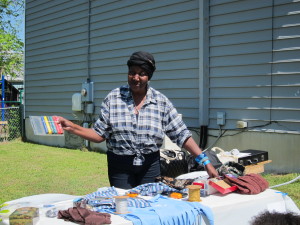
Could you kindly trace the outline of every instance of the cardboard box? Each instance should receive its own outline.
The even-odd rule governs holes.
[[[34,207],[22,207],[24,208],[19,208],[14,211],[9,217],[9,224],[12,225],[36,225],[39,219],[39,209]]]
[[[220,180],[215,182],[210,180],[209,183],[209,185],[216,189],[218,191],[223,194],[226,194],[237,190],[237,186],[232,186],[224,181],[225,180]]]

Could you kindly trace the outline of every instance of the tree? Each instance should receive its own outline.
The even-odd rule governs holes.
[[[15,77],[19,75],[23,72],[23,66],[24,62],[23,58],[24,52],[24,44],[19,36],[20,24],[19,18],[24,14],[24,4],[25,6],[24,0],[0,0],[0,75],[10,75],[11,77]]]

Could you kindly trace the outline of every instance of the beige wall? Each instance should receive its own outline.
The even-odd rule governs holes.
[[[224,137],[221,137],[212,147],[216,146],[228,151],[233,149],[244,150],[250,149],[267,151],[269,158],[272,162],[265,165],[265,172],[271,172],[284,173],[295,172],[300,173],[300,168],[299,164],[300,160],[300,135],[298,134],[275,133],[265,132],[243,132],[239,134],[231,136],[225,136],[236,133],[236,131],[231,133],[227,131]],[[207,147],[211,145],[217,139],[213,137],[209,137]],[[218,135],[218,131],[214,130],[210,130],[208,134]],[[197,137],[194,135],[196,140]]]

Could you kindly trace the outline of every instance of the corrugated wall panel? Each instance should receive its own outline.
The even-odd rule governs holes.
[[[210,95],[211,99],[221,98],[227,98],[231,99],[236,98],[255,98],[268,97],[270,92],[269,89],[270,88],[260,87],[215,87],[210,91]],[[222,93],[222,96],[220,96],[220,93]]]
[[[300,2],[291,0],[241,1],[218,1],[212,0],[210,4],[210,117],[209,128],[217,128],[216,115],[218,111],[226,112],[226,119],[225,129],[235,129],[237,120],[247,120],[249,126],[260,126],[272,121],[274,122],[266,129],[279,129],[300,132],[300,123],[299,119],[300,111],[300,68],[299,64],[300,58]]]
[[[271,119],[275,121],[280,121],[280,124],[291,130],[291,123],[297,124],[296,131],[300,131],[300,81],[300,41],[300,1],[275,1],[274,12],[274,26],[273,39],[277,41],[274,43],[273,63],[272,72],[273,75],[272,80],[273,89],[272,90],[272,104]],[[282,42],[290,43],[284,47],[280,47],[274,44],[278,44]],[[292,127],[295,131],[295,126]]]
[[[104,93],[127,82],[127,68],[126,63],[132,52],[139,50],[144,50],[153,53],[157,63],[157,69],[151,81],[151,85],[168,96],[177,108],[179,112],[183,114],[186,122],[189,124],[195,124],[199,125],[198,118],[199,104],[199,94],[194,90],[199,90],[199,49],[199,16],[198,1],[187,1],[178,0],[174,1],[120,1],[106,2],[98,1],[92,2],[91,33],[91,74],[97,88],[96,101],[96,113],[99,109],[99,106],[103,99]],[[181,94],[173,89],[180,90],[184,90],[185,93]],[[185,104],[188,102],[192,104]]]
[[[75,1],[62,1],[58,0],[50,1],[42,0],[40,1],[26,1],[26,32],[25,36],[26,40],[25,81],[25,113],[26,117],[33,115],[47,115],[51,114],[68,115],[72,115],[71,104],[71,100],[72,94],[80,91],[81,83],[85,81],[86,71],[87,65],[86,61],[87,55],[87,32],[88,10],[88,2],[83,0]]]

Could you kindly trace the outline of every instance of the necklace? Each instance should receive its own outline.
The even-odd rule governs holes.
[[[139,110],[137,108],[135,104],[134,105],[135,112],[133,113],[138,114],[139,114]]]
[[[134,106],[135,112],[133,113],[138,114],[139,114],[139,112],[141,108],[142,107],[146,97],[145,95],[142,100],[141,98],[140,102],[139,100],[137,105],[135,100],[132,102],[134,102]]]

